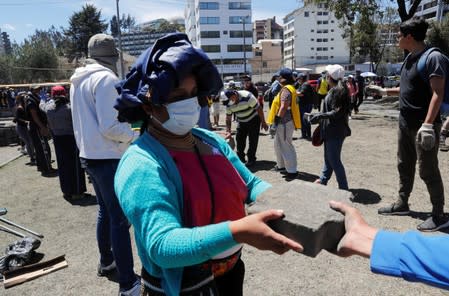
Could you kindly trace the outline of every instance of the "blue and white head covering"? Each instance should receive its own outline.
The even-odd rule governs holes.
[[[182,33],[171,33],[157,40],[153,47],[149,48],[144,52],[140,56],[124,80],[123,80],[116,86],[119,96],[114,107],[119,111],[118,120],[123,121],[133,122],[145,119],[147,116],[142,108],[143,104],[149,103],[147,93],[151,92],[151,104],[164,104],[170,92],[179,85],[180,81],[192,73],[196,78],[199,98],[218,93],[222,89],[223,85],[220,75],[215,66],[208,57],[201,49],[193,47],[186,34]]]

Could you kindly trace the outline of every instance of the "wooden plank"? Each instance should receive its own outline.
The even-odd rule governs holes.
[[[34,279],[66,267],[69,266],[67,262],[64,255],[52,259],[44,262],[43,262],[22,267],[18,269],[10,271],[4,273],[4,285],[5,289],[7,289],[14,286]]]

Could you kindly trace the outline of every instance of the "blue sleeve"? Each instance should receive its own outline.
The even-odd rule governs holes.
[[[444,289],[449,290],[449,257],[447,253],[449,249],[449,235],[435,235],[431,236],[412,231],[404,233],[399,233],[383,231],[379,231],[374,240],[370,262],[372,272],[392,276],[401,277],[408,281],[415,282],[421,282]]]
[[[121,161],[115,177],[115,190],[121,206],[126,216],[133,225],[140,256],[143,262],[153,262],[163,269],[194,265],[202,262],[236,245],[229,227],[229,222],[224,222],[201,227],[185,228],[182,223],[182,195],[178,189],[175,176],[171,173],[168,165],[164,161],[164,157],[154,158],[144,151],[137,149],[135,143],[125,154]]]

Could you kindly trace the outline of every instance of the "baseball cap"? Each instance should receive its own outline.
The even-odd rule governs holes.
[[[341,65],[335,64],[331,65],[326,66],[326,70],[328,75],[333,79],[335,80],[339,80],[344,78],[345,72],[344,68]]]
[[[88,53],[89,57],[94,58],[109,58],[114,57],[114,58],[118,57],[119,52],[116,48],[114,38],[110,35],[104,34],[100,33],[102,34],[97,34],[92,36],[89,40],[88,45]]]
[[[234,90],[227,90],[223,92],[225,93],[224,94],[226,98],[230,99],[232,95],[236,95],[237,94],[238,96],[238,92]]]
[[[51,97],[60,96],[66,96],[66,91],[64,87],[59,85],[57,86],[55,86],[51,88]]]
[[[251,77],[248,75],[244,75],[243,77],[243,81],[251,81]]]
[[[292,80],[293,78],[293,73],[291,69],[289,68],[282,68],[279,72],[279,76],[282,78],[289,80]]]

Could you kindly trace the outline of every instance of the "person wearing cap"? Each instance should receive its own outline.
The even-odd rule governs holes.
[[[349,91],[350,99],[350,117],[348,118],[351,118],[351,113],[353,109],[354,111],[357,103],[357,97],[359,89],[358,88],[358,83],[356,83],[356,82],[353,75],[348,75],[346,85]]]
[[[300,109],[300,113],[302,121],[301,130],[301,139],[311,140],[312,133],[311,132],[311,127],[310,123],[307,118],[303,117],[305,113],[309,113],[312,111],[313,107],[314,94],[314,90],[311,85],[307,81],[307,75],[303,73],[299,73],[297,76],[297,85],[298,83],[297,92],[297,96]]]
[[[86,190],[85,174],[84,170],[81,166],[79,158],[79,151],[76,145],[73,129],[71,110],[70,103],[63,86],[59,85],[51,88],[50,100],[46,101],[41,100],[40,109],[46,113],[50,130],[52,135],[58,166],[58,174],[60,187],[64,197],[69,201],[82,198]]]
[[[314,104],[315,110],[316,108],[319,112],[321,109],[321,105],[327,94],[329,89],[329,86],[327,82],[326,75],[326,71],[324,71],[321,73],[321,77],[318,79],[316,89],[318,95],[317,96],[317,100]]]
[[[143,119],[142,136],[130,146],[122,158],[115,179],[115,187],[121,206],[133,226],[138,250],[142,263],[143,295],[242,295],[245,269],[241,256],[242,244],[247,243],[260,249],[269,250],[281,254],[291,249],[299,252],[303,247],[283,236],[272,231],[265,222],[282,216],[282,212],[270,210],[246,217],[244,204],[254,201],[258,195],[271,186],[250,172],[230,148],[223,138],[212,132],[194,127],[198,119],[201,105],[205,104],[205,96],[217,93],[223,86],[218,70],[202,50],[193,46],[185,33],[173,33],[163,37],[141,55],[119,88],[120,95],[116,104],[120,120],[132,122]]]
[[[337,179],[339,189],[347,190],[349,189],[344,166],[341,160],[341,154],[343,143],[346,137],[351,136],[351,130],[348,123],[349,115],[349,107],[350,101],[349,92],[343,80],[345,72],[344,68],[340,65],[335,64],[326,66],[326,78],[329,85],[330,89],[324,100],[322,112],[313,114],[309,120],[313,124],[320,123],[320,134],[321,138],[324,142],[324,165],[320,177],[315,182],[326,186],[334,171]]]
[[[267,118],[267,123],[270,124],[270,133],[274,138],[274,146],[276,158],[276,165],[272,170],[285,174],[288,181],[294,179],[298,176],[297,165],[297,157],[295,148],[292,143],[294,130],[301,128],[301,119],[299,107],[297,103],[297,95],[295,87],[293,86],[294,80],[292,70],[288,68],[283,68],[280,72],[280,77],[279,81],[282,88],[274,99]]]
[[[226,107],[226,138],[231,137],[231,128],[232,116],[235,115],[238,124],[236,132],[236,140],[237,154],[242,163],[246,163],[246,166],[250,167],[254,165],[256,161],[256,153],[259,139],[260,129],[269,130],[265,120],[262,108],[257,99],[251,92],[244,90],[228,90],[223,92],[222,96],[233,102]],[[248,149],[245,155],[246,142],[248,138]]]
[[[42,176],[47,177],[54,177],[57,173],[56,169],[52,168],[51,161],[51,151],[48,142],[48,137],[50,137],[50,132],[48,128],[48,123],[46,115],[39,107],[41,99],[40,96],[41,87],[38,85],[33,85],[25,98],[25,108],[28,118],[30,118],[29,131],[35,150],[36,158],[37,170],[40,171]]]
[[[133,269],[133,260],[128,221],[121,208],[114,190],[114,176],[120,159],[130,143],[138,137],[138,133],[133,131],[130,125],[118,121],[114,104],[117,94],[115,87],[119,80],[116,74],[117,70],[118,53],[112,36],[104,34],[96,34],[89,39],[88,46],[88,58],[85,66],[76,69],[71,78],[70,98],[71,102],[73,127],[81,163],[89,175],[95,191],[99,207],[97,221],[97,240],[100,257],[97,272],[98,276],[105,276],[118,269],[119,295],[139,295],[140,283]]]

